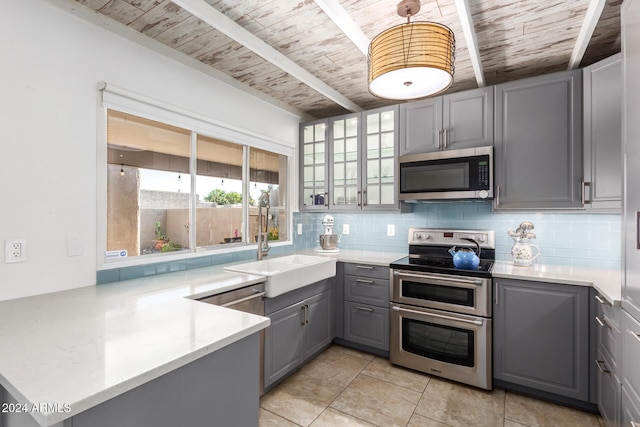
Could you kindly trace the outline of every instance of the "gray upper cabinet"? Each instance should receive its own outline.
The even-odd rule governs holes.
[[[495,296],[493,318],[494,355],[493,360],[495,385],[501,386],[516,385],[539,391],[586,402],[589,398],[589,339],[589,287],[505,279],[495,279]]]
[[[581,188],[582,190],[582,70],[569,71],[506,83],[495,86],[495,189],[494,208],[498,210],[517,209],[553,209],[582,208]]]
[[[450,95],[400,105],[400,155],[422,153],[450,149],[458,149],[489,145],[493,145],[494,136],[493,131],[494,98],[493,87],[455,93]]]
[[[411,102],[400,106],[401,125],[400,130],[400,155],[439,151],[441,146],[442,113],[443,109],[442,102],[442,97],[438,97],[421,101]]]
[[[398,210],[396,160],[398,153],[398,106],[393,106],[335,117],[322,121],[308,123],[301,125],[301,181],[300,208],[304,211],[335,210]]]
[[[589,210],[600,211],[620,212],[621,206],[622,178],[622,91],[621,54],[618,54],[583,69],[584,125],[584,192],[585,208]]]

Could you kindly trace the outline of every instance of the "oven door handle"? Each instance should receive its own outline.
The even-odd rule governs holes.
[[[432,312],[425,312],[414,310],[407,309],[395,306],[391,306],[394,311],[411,313],[412,314],[417,314],[421,315],[428,316],[454,321],[482,326],[484,321],[480,319],[473,320],[463,319],[445,315],[440,314],[436,314]]]
[[[429,280],[438,284],[457,283],[469,284],[478,285],[482,285],[482,279],[478,279],[474,280],[470,279],[462,279],[451,277],[443,278],[430,275],[426,274],[414,274],[403,272],[398,271],[394,271],[394,275],[400,278],[406,277],[411,278],[415,278],[425,280]]]

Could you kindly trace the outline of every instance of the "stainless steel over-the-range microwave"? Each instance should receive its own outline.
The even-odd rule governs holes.
[[[467,199],[488,199],[493,198],[493,146],[484,146],[475,148],[441,151],[428,153],[404,155],[399,157],[399,200],[404,201],[433,200],[450,199],[454,200]]]

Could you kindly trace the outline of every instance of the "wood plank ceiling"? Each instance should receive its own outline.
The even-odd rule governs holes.
[[[174,0],[74,0],[97,13],[131,28],[181,53],[230,76],[245,87],[264,93],[276,103],[286,105],[306,118],[321,118],[398,103],[374,97],[367,90],[367,56],[343,31],[344,23],[336,24],[337,20],[351,23],[363,41],[369,40],[389,27],[406,22],[395,13],[399,0]],[[620,0],[422,0],[421,10],[411,21],[434,21],[451,27],[456,38],[455,77],[449,93],[568,69],[572,53],[580,42],[580,32],[586,30],[586,51],[578,57],[577,65],[583,67],[620,51]],[[469,50],[460,19],[462,6],[467,8],[472,23],[469,28],[477,41],[477,48]],[[472,65],[472,59],[476,51],[481,75],[477,78]],[[588,30],[590,1],[594,21]],[[334,20],[322,8],[334,10]]]

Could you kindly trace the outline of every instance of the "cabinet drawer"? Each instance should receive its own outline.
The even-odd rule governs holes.
[[[344,299],[350,301],[357,302],[385,307],[389,307],[389,279],[384,279],[344,275]]]
[[[624,361],[623,366],[622,380],[624,388],[628,388],[630,392],[630,396],[640,396],[640,370],[637,363],[640,359],[640,323],[625,311],[623,311],[622,332],[622,352]],[[640,423],[640,419],[635,421]]]
[[[344,339],[351,342],[358,343],[387,351],[389,350],[389,309],[364,304],[360,304],[346,301],[345,304],[345,324]]]
[[[606,361],[607,357],[600,351],[596,363],[598,383],[598,406],[607,426],[618,426],[619,422],[621,383]]]
[[[607,301],[599,294],[596,294],[595,297],[597,301],[597,314],[601,319],[603,316],[607,318],[609,323],[613,325],[616,329],[620,330],[621,324],[621,307],[612,305]]]
[[[629,392],[623,385],[621,396],[621,403],[620,426],[628,427],[640,425],[640,400],[631,392]]]
[[[344,266],[344,271],[345,275],[351,275],[365,277],[370,277],[384,279],[389,279],[389,268],[385,266],[362,264],[346,263]]]
[[[611,370],[613,370],[617,375],[621,374],[618,367],[621,361],[621,354],[622,348],[620,331],[613,321],[605,314],[599,314],[596,318],[596,323],[598,338],[598,350],[604,353]]]

